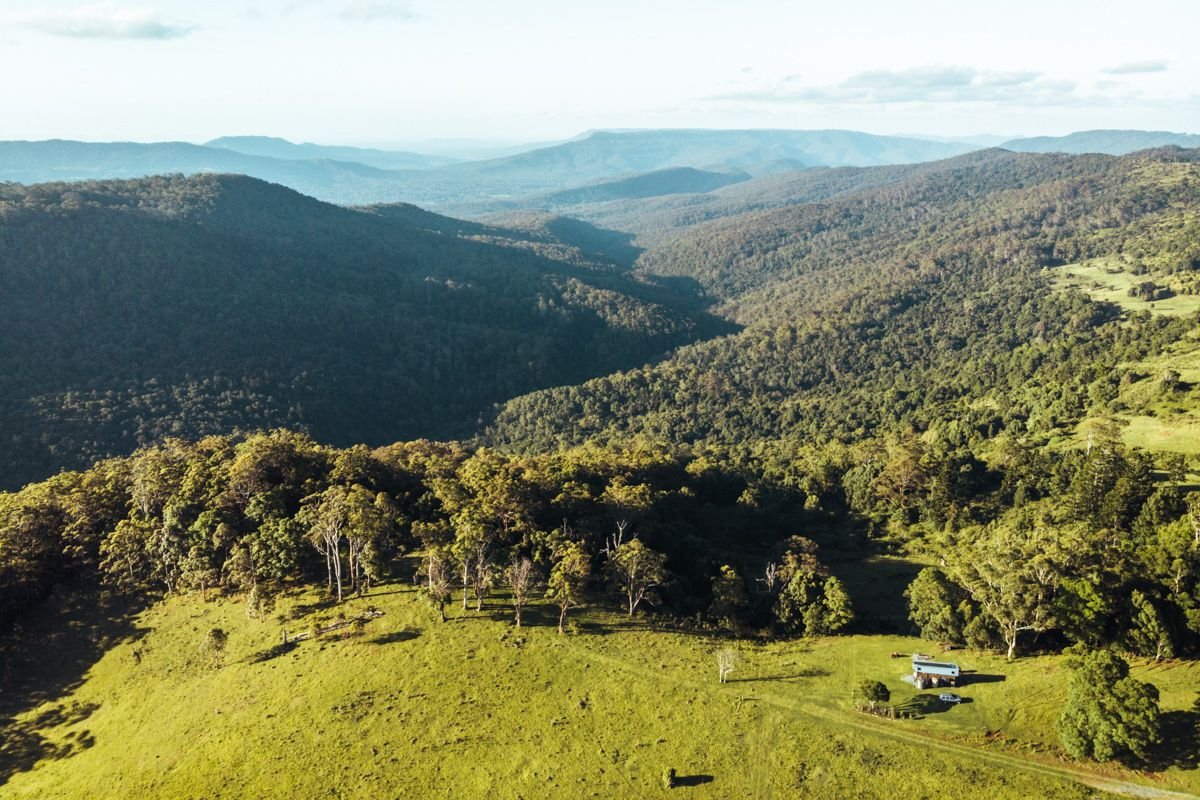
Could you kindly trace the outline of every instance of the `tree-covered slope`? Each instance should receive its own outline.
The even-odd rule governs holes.
[[[1194,221],[1200,202],[1200,168],[1196,151],[1165,149],[1119,158],[1013,154],[976,165],[930,173],[844,198],[724,218],[683,231],[642,255],[638,266],[646,272],[696,281],[718,299],[723,313],[748,327],[738,334],[683,348],[663,363],[514,400],[501,409],[488,435],[494,442],[539,447],[586,439],[647,433],[679,441],[710,440],[731,444],[774,439],[855,439],[907,428],[947,427],[966,441],[993,436],[1001,430],[1047,434],[1116,398],[1119,365],[1157,351],[1189,330],[1193,321],[1127,314],[1076,292],[1055,292],[1046,270],[1068,260],[1127,252],[1159,270],[1192,270],[1198,265]]]
[[[415,435],[463,435],[487,406],[534,388],[573,382],[639,363],[715,329],[690,296],[629,274],[615,263],[552,238],[446,219],[406,206],[353,210],[327,205],[280,187],[243,177],[204,176],[119,182],[0,187],[0,425],[4,442],[1,482],[9,486],[173,433],[186,436],[284,424],[306,427],[327,441],[381,443]]]
[[[569,206],[597,202],[627,200],[678,194],[702,193],[746,180],[751,176],[738,172],[713,172],[687,167],[676,167],[566,190],[546,195],[538,203],[547,207]]]

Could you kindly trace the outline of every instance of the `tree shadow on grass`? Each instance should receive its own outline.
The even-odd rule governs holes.
[[[1144,764],[1140,765],[1153,771],[1162,771],[1171,767],[1189,770],[1200,768],[1200,709],[1192,711],[1184,710],[1164,712],[1160,719],[1161,743],[1150,752]]]
[[[324,611],[328,611],[338,605],[335,597],[330,596],[311,602],[299,603],[290,609],[287,615],[288,621],[294,621],[303,619],[312,614]]]
[[[1006,676],[999,674],[990,674],[978,673],[971,671],[965,671],[960,674],[957,684],[959,686],[1003,682],[1006,680]]]
[[[404,630],[391,632],[379,635],[366,641],[370,644],[379,645],[384,645],[409,641],[418,638],[420,634],[418,631],[412,631]]]
[[[727,683],[772,682],[829,676],[831,673],[827,670],[816,668],[806,668],[790,674],[785,674],[766,676],[737,678],[731,677],[726,680]]]
[[[73,703],[53,707],[33,718],[20,721],[12,719],[0,720],[0,785],[6,783],[14,774],[32,769],[41,760],[66,758],[79,751],[93,746],[95,741],[89,730],[72,731],[60,742],[53,742],[41,733],[47,729],[76,724],[88,718],[100,705],[92,703],[85,704]]]
[[[951,710],[958,705],[964,705],[973,702],[971,698],[962,697],[958,703],[949,702],[941,700],[937,694],[923,693],[916,695],[907,701],[896,705],[895,710],[912,718],[920,718],[932,714],[943,713]]]
[[[286,642],[280,642],[272,647],[258,653],[248,659],[249,663],[262,663],[277,658],[293,651],[299,646],[299,642],[293,639]]]
[[[98,705],[75,703],[65,699],[81,685],[89,669],[110,649],[126,641],[135,641],[147,632],[133,621],[142,605],[99,595],[95,592],[59,592],[22,620],[22,628],[0,638],[0,787],[16,773],[31,770],[41,760],[66,758],[95,744],[90,731],[74,731],[54,742],[49,735],[56,730],[82,722],[94,712]],[[22,719],[29,711],[45,704],[53,704],[35,716]]]

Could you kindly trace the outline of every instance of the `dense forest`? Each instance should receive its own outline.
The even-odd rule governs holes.
[[[325,582],[338,598],[383,579],[417,580],[441,609],[460,591],[463,603],[479,603],[499,584],[519,599],[532,572],[540,573],[563,612],[588,603],[619,603],[632,615],[643,602],[690,625],[769,635],[820,635],[850,630],[919,632],[929,639],[1005,649],[1010,656],[1037,647],[1117,642],[1129,651],[1156,658],[1196,654],[1200,641],[1200,507],[1171,484],[1155,481],[1156,462],[1100,433],[1089,450],[1047,454],[1013,443],[988,461],[946,441],[766,452],[758,457],[641,442],[524,457],[424,441],[338,451],[286,430],[246,436],[169,441],[126,458],[112,459],[0,497],[0,623],[8,627],[59,586],[123,595],[142,603],[170,593],[218,589],[245,594],[250,614],[266,613],[278,592],[298,582]],[[838,576],[839,564],[891,546],[879,533],[888,519],[928,525],[919,548],[941,560],[912,578],[907,620],[855,617],[853,594]],[[422,555],[414,573],[410,552]]]
[[[1191,271],[1199,264],[1194,217],[1200,184],[1196,151],[1168,149],[1123,157],[1007,155],[956,169],[927,170],[909,180],[837,199],[727,217],[689,228],[644,253],[637,264],[645,273],[697,281],[718,303],[718,312],[746,328],[739,333],[683,348],[661,363],[515,399],[501,408],[486,437],[491,443],[536,448],[647,433],[679,442],[709,441],[732,447],[779,439],[790,442],[858,441],[893,433],[936,431],[964,446],[981,447],[1003,432],[1044,442],[1093,413],[1111,413],[1120,383],[1152,379],[1120,366],[1160,351],[1192,330],[1193,319],[1127,312],[1077,292],[1051,291],[1054,266],[1099,255],[1125,254],[1149,275]]]
[[[0,434],[7,443],[0,465],[0,484],[10,487],[170,436],[194,436],[285,425],[304,428],[331,444],[380,444],[414,436],[467,436],[490,405],[534,388],[569,383],[646,361],[682,343],[733,328],[706,315],[694,289],[634,276],[602,251],[607,241],[586,225],[563,226],[544,221],[518,231],[450,220],[405,205],[345,210],[249,178],[212,176],[120,182],[0,186]]]

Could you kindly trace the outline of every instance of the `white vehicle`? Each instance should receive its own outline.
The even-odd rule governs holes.
[[[959,695],[952,693],[941,693],[939,696],[939,700],[943,702],[956,704],[961,703],[962,699]]]

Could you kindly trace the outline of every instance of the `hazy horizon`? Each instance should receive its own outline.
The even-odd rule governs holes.
[[[765,0],[742,3],[619,0],[564,5],[538,0],[492,4],[469,0],[436,4],[427,0],[276,0],[247,4],[216,0],[201,7],[181,0],[7,3],[0,7],[0,61],[8,74],[22,77],[0,85],[0,138],[202,142],[222,135],[266,135],[318,143],[397,147],[453,139],[489,146],[568,139],[593,128],[727,128],[848,129],[880,134],[942,137],[1059,135],[1078,130],[1111,128],[1200,131],[1200,98],[1193,86],[1200,59],[1189,39],[1200,11],[1182,0],[1147,0],[1136,15],[1097,14],[1094,3],[1015,1],[1003,15],[951,3],[869,2],[833,8]]]

